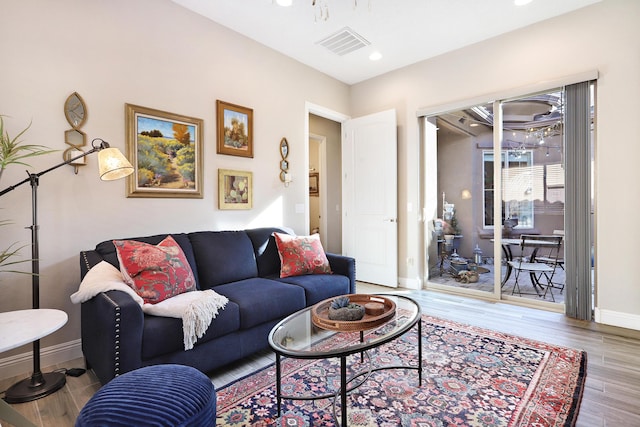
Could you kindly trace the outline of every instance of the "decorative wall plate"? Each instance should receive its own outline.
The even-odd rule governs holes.
[[[284,136],[280,142],[280,153],[283,160],[287,158],[289,153],[289,147],[287,139]]]

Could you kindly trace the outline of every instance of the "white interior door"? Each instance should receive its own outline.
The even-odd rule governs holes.
[[[397,144],[396,113],[394,109],[343,122],[342,162],[343,170],[343,254],[356,258],[356,280],[393,287],[398,286],[397,235]]]

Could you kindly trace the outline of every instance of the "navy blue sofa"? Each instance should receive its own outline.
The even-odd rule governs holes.
[[[288,315],[325,299],[344,294],[355,293],[355,260],[349,257],[326,253],[333,273],[279,278],[280,260],[272,232],[288,232],[278,228],[258,228],[239,231],[207,231],[171,234],[184,252],[191,266],[199,289],[213,289],[230,300],[227,305],[212,322],[204,336],[197,341],[193,349],[184,351],[182,319],[146,315],[127,293],[120,291],[106,291],[81,305],[82,348],[87,367],[93,370],[103,385],[123,373],[145,366],[171,363],[191,366],[206,373],[268,347],[268,333],[275,324]],[[80,252],[81,275],[83,278],[91,267],[104,260],[119,268],[116,252],[112,241],[106,241],[98,244],[94,250]],[[132,239],[155,245],[162,241],[167,235],[163,234]]]

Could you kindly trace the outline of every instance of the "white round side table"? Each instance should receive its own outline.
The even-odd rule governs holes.
[[[50,309],[29,309],[0,313],[0,352],[4,352],[28,343],[33,342],[34,348],[34,354],[39,354],[39,339],[54,332],[66,324],[68,317],[66,313],[60,310]],[[40,362],[39,357],[34,357],[34,368],[32,376],[13,385],[6,391],[4,401],[11,403],[20,403],[35,400],[53,393],[63,387],[67,381],[64,373],[56,372],[43,374],[40,370]],[[7,407],[0,407],[0,415],[6,416],[13,415],[6,412]]]
[[[27,309],[0,313],[0,352],[4,352],[39,339],[54,332],[66,324],[68,317],[66,313],[60,310],[50,309]]]

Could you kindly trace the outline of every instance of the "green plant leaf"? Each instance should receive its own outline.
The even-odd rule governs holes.
[[[52,150],[45,146],[33,144],[22,144],[21,138],[30,127],[31,123],[24,129],[18,133],[15,137],[11,138],[4,128],[4,124],[3,117],[5,116],[0,115],[0,179],[5,168],[11,164],[18,164],[26,167],[31,166],[23,161],[25,159],[54,152],[58,150]]]
[[[4,250],[0,252],[0,273],[8,273],[33,274],[30,272],[20,271],[11,269],[7,271],[6,267],[32,261],[32,259],[25,259],[21,260],[9,261],[9,259],[17,255],[19,251],[30,245],[24,245],[16,248],[16,242]]]
[[[15,164],[29,167],[29,164],[25,163],[25,159],[36,156],[51,153],[58,150],[52,150],[45,146],[32,144],[22,144],[21,138],[30,127],[31,123],[14,137],[10,137],[4,126],[4,116],[0,115],[0,179],[2,178],[2,174],[8,165]],[[33,261],[32,259],[12,260],[13,257],[17,256],[19,251],[29,245],[17,247],[17,243],[13,243],[7,248],[0,251],[0,273],[8,273],[31,274],[33,273],[10,269],[6,267]],[[8,220],[0,220],[0,226],[5,226],[12,223]]]

